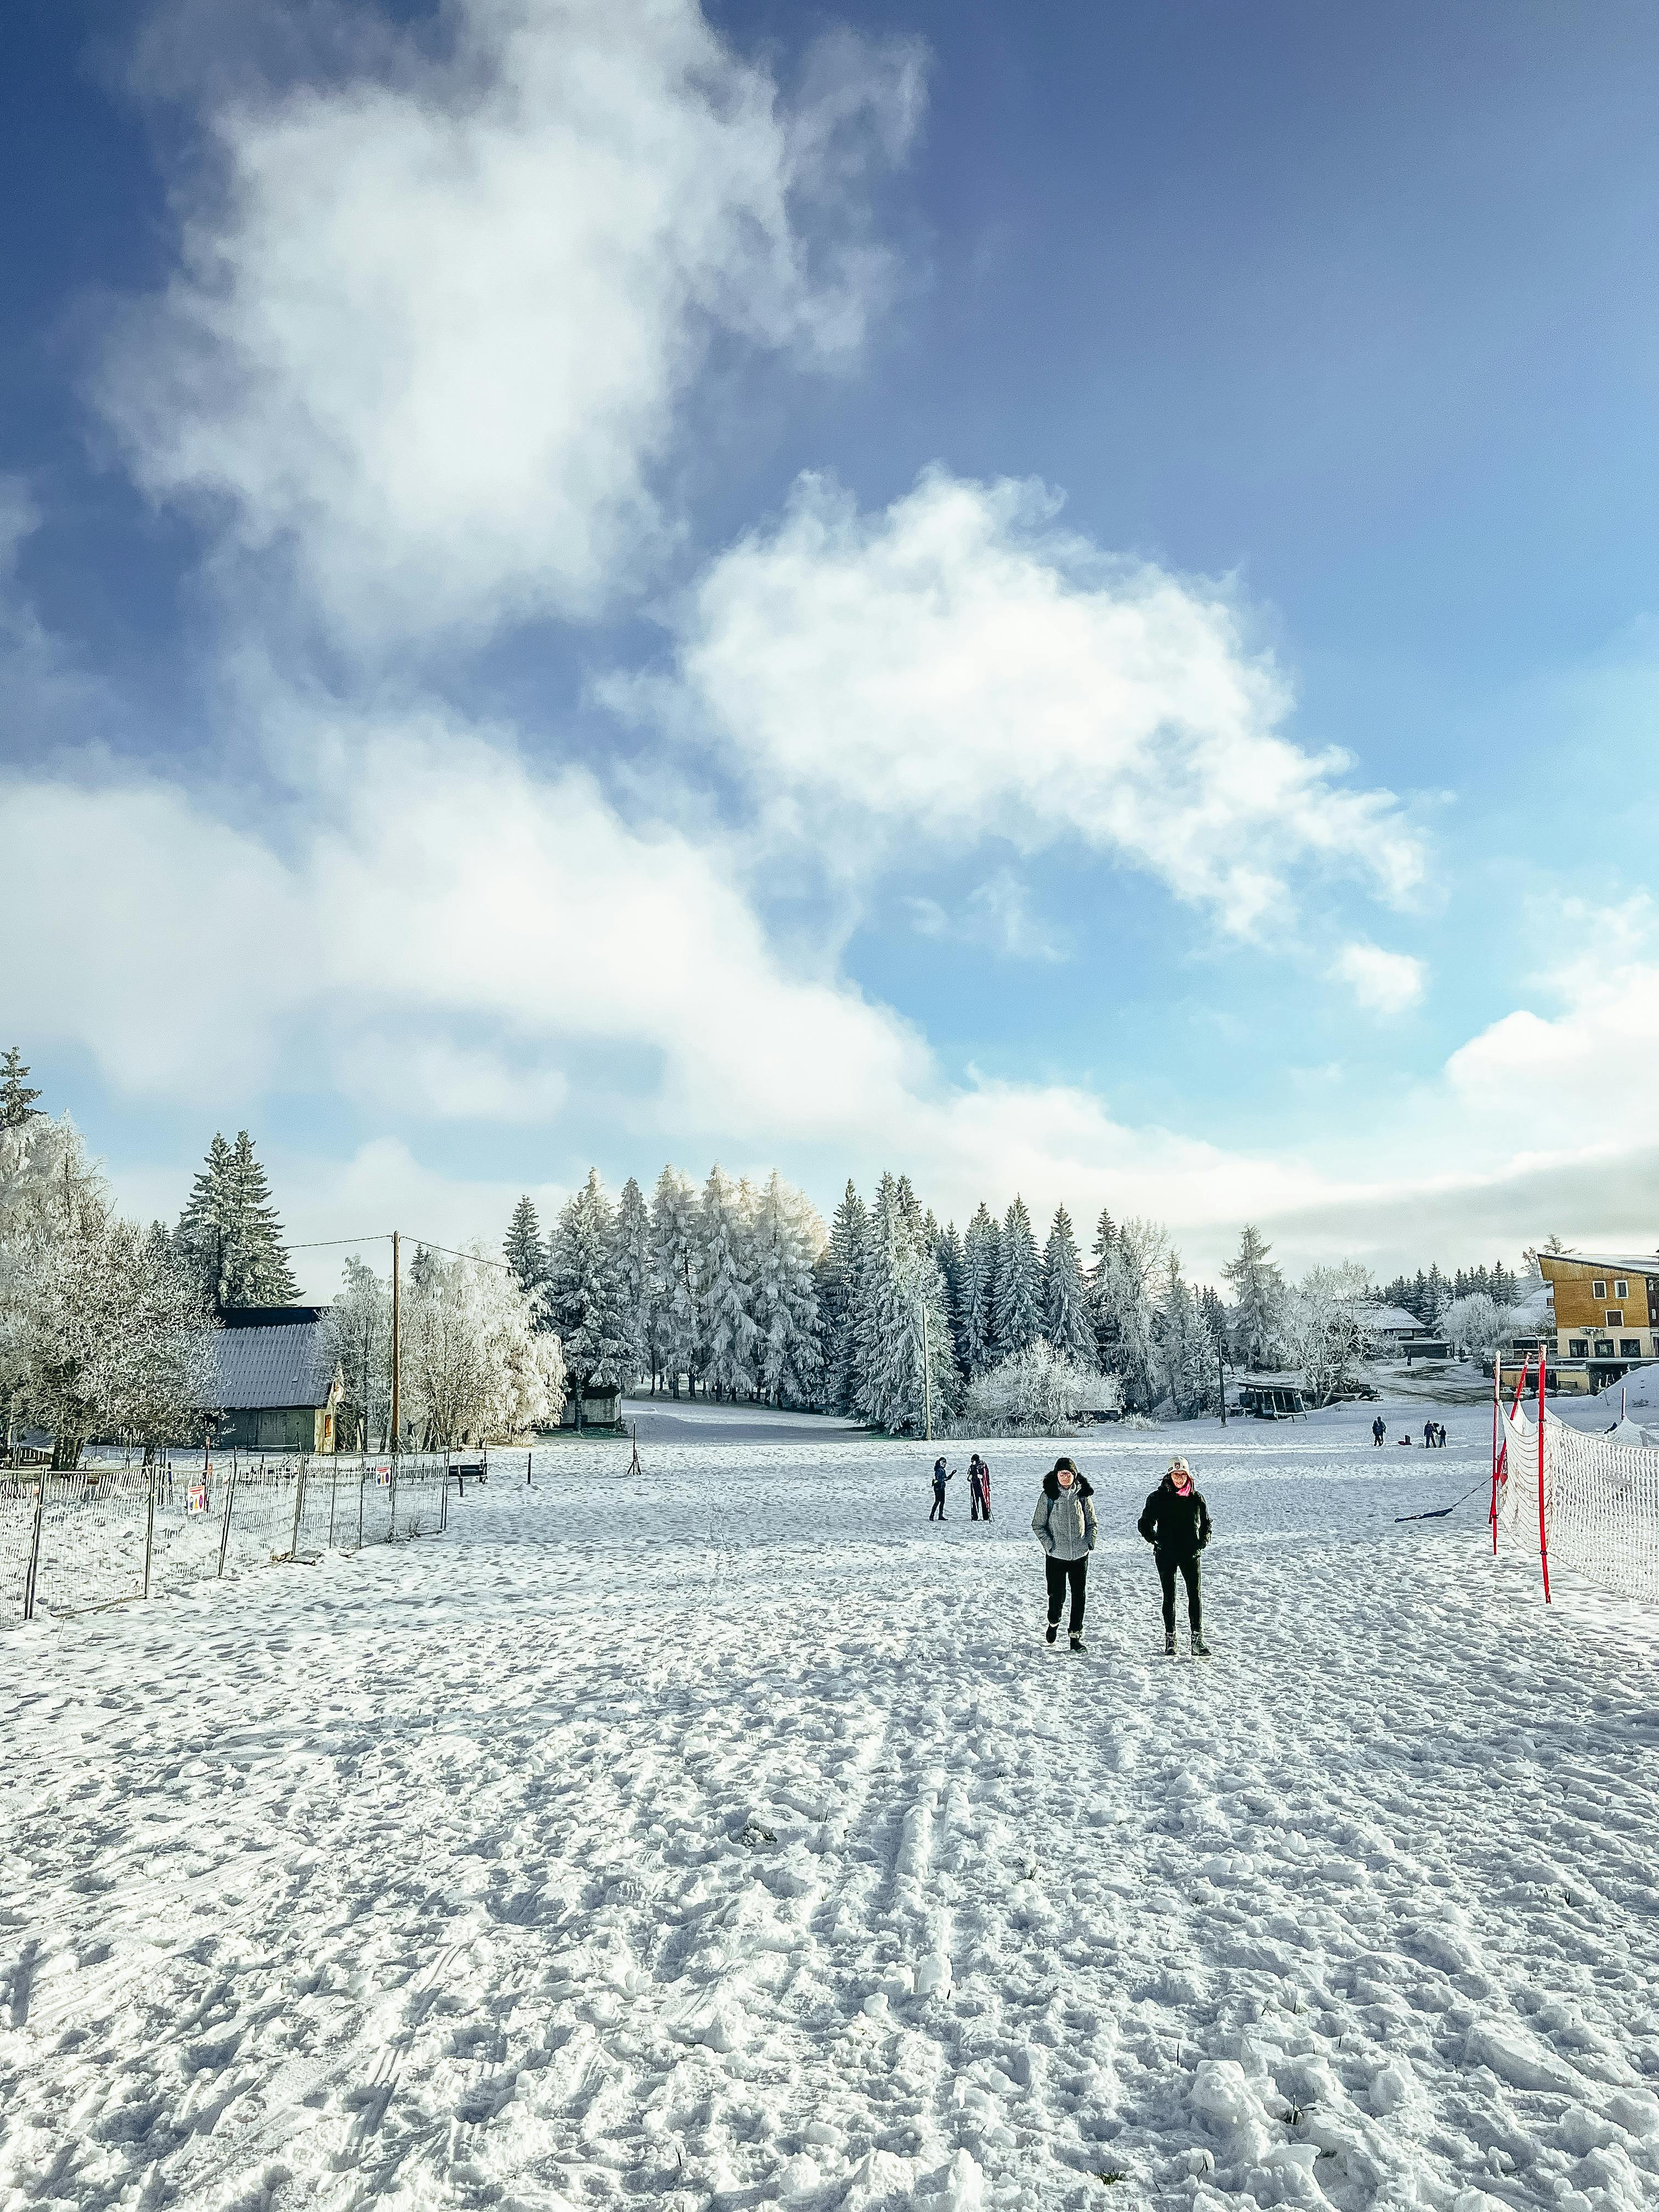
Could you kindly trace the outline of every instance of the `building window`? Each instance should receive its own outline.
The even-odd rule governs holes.
[[[1628,1281],[1625,1279],[1618,1279],[1614,1280],[1613,1293],[1616,1298],[1626,1299],[1628,1296]]]
[[[1606,1325],[1610,1328],[1616,1328],[1623,1326],[1623,1316],[1622,1310],[1610,1309],[1606,1311],[1605,1318]]]
[[[1571,1339],[1569,1343],[1569,1356],[1575,1358],[1585,1358],[1588,1355],[1589,1346],[1587,1339]]]
[[[1592,1285],[1593,1296],[1599,1299],[1604,1299],[1607,1294],[1607,1286],[1604,1279],[1595,1279]]]
[[[1596,1358],[1605,1359],[1611,1358],[1613,1355],[1613,1345],[1611,1340],[1596,1340],[1595,1347]]]
[[[1620,1353],[1622,1358],[1639,1358],[1641,1353],[1641,1346],[1639,1339],[1620,1339]]]

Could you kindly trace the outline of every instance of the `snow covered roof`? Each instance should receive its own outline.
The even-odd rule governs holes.
[[[215,1375],[210,1394],[214,1407],[226,1412],[322,1407],[330,1401],[338,1363],[319,1320],[305,1322],[250,1327],[245,1321],[215,1332],[212,1338]]]
[[[1383,1305],[1370,1310],[1370,1320],[1373,1328],[1382,1333],[1419,1332],[1423,1330],[1424,1325],[1415,1315],[1397,1305]]]
[[[1571,1265],[1633,1273],[1659,1273],[1659,1252],[1638,1255],[1616,1255],[1574,1252],[1563,1254],[1541,1253],[1538,1255],[1540,1267]]]

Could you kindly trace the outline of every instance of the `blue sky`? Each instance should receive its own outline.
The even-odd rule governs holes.
[[[173,1212],[216,1126],[254,1127],[296,1230],[491,1235],[519,1188],[552,1201],[584,1170],[780,1166],[821,1200],[890,1162],[958,1215],[977,1197],[1161,1215],[1202,1271],[1257,1217],[1291,1259],[1456,1260],[1536,1240],[1648,1239],[1659,1182],[1647,1109],[1659,1064],[1659,994],[1640,801],[1652,769],[1657,27],[1641,8],[1155,5],[825,9],[467,0],[452,9],[316,5],[250,32],[232,7],[24,9],[0,33],[2,517],[0,829],[9,856],[0,1025],[88,1130],[134,1206]]]

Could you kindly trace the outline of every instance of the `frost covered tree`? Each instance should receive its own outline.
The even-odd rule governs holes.
[[[236,1306],[277,1306],[293,1304],[299,1296],[264,1169],[258,1160],[249,1132],[242,1130],[232,1146],[216,1133],[202,1170],[198,1174],[175,1233],[181,1255],[194,1274],[208,1306],[215,1314]]]
[[[959,1374],[966,1374],[963,1314],[963,1297],[965,1257],[961,1237],[952,1221],[935,1235],[934,1249],[945,1285],[946,1303],[956,1364]]]
[[[654,1285],[651,1247],[651,1216],[638,1181],[630,1175],[623,1185],[615,1215],[613,1265],[622,1311],[623,1334],[628,1346],[626,1381],[631,1383],[652,1370],[651,1346]]]
[[[1285,1288],[1280,1270],[1270,1260],[1271,1249],[1255,1225],[1248,1223],[1243,1230],[1238,1254],[1221,1271],[1232,1290],[1232,1312],[1230,1334],[1234,1358],[1245,1368],[1263,1368],[1273,1364],[1285,1303]]]
[[[521,1289],[528,1294],[533,1293],[544,1279],[547,1262],[538,1211],[528,1194],[522,1195],[514,1208],[503,1243],[503,1255]]]
[[[1042,1259],[1043,1334],[1056,1356],[1062,1361],[1088,1370],[1097,1366],[1095,1334],[1074,1231],[1066,1208],[1062,1205],[1056,1209]]]
[[[936,1256],[894,1176],[884,1175],[868,1221],[857,1324],[858,1387],[854,1409],[874,1425],[894,1433],[921,1433],[929,1406],[935,1425],[942,1425],[950,1414],[955,1371],[943,1277]]]
[[[1022,1199],[1017,1196],[1007,1209],[1001,1229],[994,1296],[995,1342],[999,1358],[1023,1350],[1042,1333],[1042,1268],[1030,1218]]]
[[[665,1165],[657,1182],[652,1203],[651,1262],[655,1291],[650,1323],[650,1354],[654,1374],[665,1379],[672,1396],[678,1400],[683,1376],[694,1394],[700,1365],[700,1335],[697,1281],[697,1202],[696,1191],[687,1177],[672,1165]]]
[[[1158,1290],[1170,1258],[1169,1237],[1162,1224],[1133,1218],[1115,1227],[1109,1249],[1098,1267],[1095,1285],[1098,1333],[1114,1371],[1122,1382],[1126,1402],[1133,1410],[1150,1410],[1160,1395],[1153,1370]]]
[[[594,1167],[582,1187],[561,1208],[549,1244],[549,1262],[544,1296],[547,1313],[561,1342],[563,1363],[574,1392],[580,1426],[584,1390],[595,1381],[622,1383],[630,1350],[615,1263],[613,1211]]]
[[[0,1132],[20,1127],[32,1119],[45,1118],[36,1103],[43,1093],[27,1083],[31,1067],[21,1062],[20,1051],[15,1045],[0,1056]]]
[[[1218,1346],[1206,1325],[1190,1287],[1182,1275],[1179,1255],[1172,1251],[1168,1255],[1156,1301],[1155,1367],[1158,1383],[1177,1419],[1193,1419],[1217,1410],[1219,1371]]]
[[[1121,1399],[1116,1378],[1102,1375],[1091,1355],[1086,1364],[1060,1358],[1045,1339],[1039,1339],[1024,1351],[995,1365],[968,1385],[953,1431],[963,1437],[1070,1433],[1080,1413],[1115,1411]]]
[[[1310,1269],[1287,1296],[1283,1328],[1284,1347],[1291,1364],[1302,1373],[1305,1392],[1316,1405],[1323,1405],[1352,1389],[1381,1347],[1375,1327],[1376,1309],[1370,1279],[1363,1267],[1351,1262]]]
[[[750,1311],[746,1226],[741,1194],[717,1163],[704,1184],[698,1215],[697,1307],[702,1378],[706,1392],[730,1400],[751,1394],[755,1387],[755,1357],[757,1331]]]
[[[983,1200],[972,1215],[963,1242],[963,1266],[959,1302],[958,1355],[964,1376],[971,1378],[985,1372],[994,1361],[996,1345],[995,1298],[1001,1240],[997,1224]]]
[[[53,1437],[53,1466],[73,1468],[89,1439],[100,1436],[143,1445],[147,1460],[159,1443],[191,1433],[210,1395],[210,1334],[194,1279],[179,1261],[165,1232],[147,1234],[115,1215],[104,1182],[67,1115],[59,1121],[29,1116],[0,1134],[0,1387],[7,1399],[7,1434],[19,1419],[33,1421]]]
[[[339,1418],[342,1445],[362,1452],[376,1447],[389,1437],[390,1406],[391,1299],[389,1284],[355,1253],[345,1260],[342,1287],[324,1319],[327,1339],[340,1366],[344,1385]]]
[[[815,1266],[827,1243],[823,1223],[805,1195],[785,1182],[775,1169],[757,1199],[750,1232],[750,1316],[755,1331],[754,1361],[759,1395],[775,1405],[806,1407],[821,1402],[823,1364]]]
[[[1103,1208],[1098,1218],[1091,1249],[1091,1264],[1087,1281],[1091,1313],[1096,1335],[1096,1358],[1103,1370],[1117,1373],[1115,1322],[1103,1302],[1106,1279],[1105,1267],[1115,1244],[1118,1231],[1108,1208]]]
[[[1520,1326],[1521,1317],[1511,1305],[1498,1304],[1489,1294],[1476,1291],[1454,1302],[1442,1313],[1439,1324],[1448,1341],[1467,1358],[1487,1364],[1506,1353]]]
[[[508,1270],[490,1261],[477,1246],[468,1255],[452,1258],[417,1250],[402,1322],[401,1358],[404,1420],[423,1449],[507,1443],[556,1420],[564,1395],[564,1365],[559,1339],[537,1326],[532,1301]]]
[[[854,1411],[858,1399],[859,1371],[857,1330],[864,1279],[868,1218],[864,1203],[850,1178],[832,1218],[828,1243],[817,1268],[827,1403],[837,1413]]]

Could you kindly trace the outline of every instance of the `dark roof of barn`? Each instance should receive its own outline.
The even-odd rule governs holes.
[[[331,1397],[338,1361],[320,1319],[254,1326],[240,1316],[235,1324],[214,1332],[211,1340],[215,1366],[212,1403],[225,1413],[323,1407]]]

